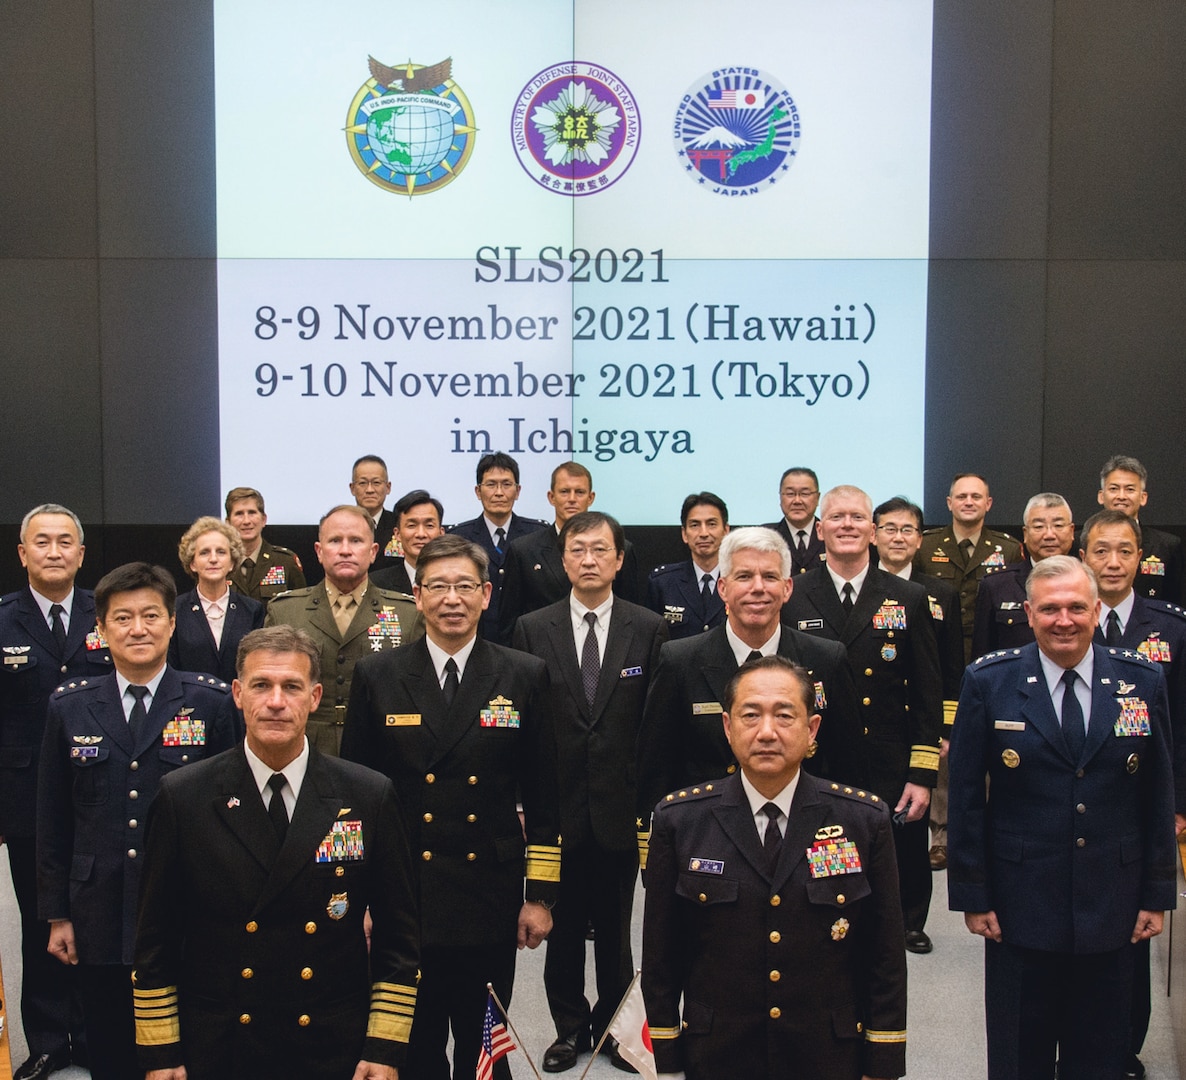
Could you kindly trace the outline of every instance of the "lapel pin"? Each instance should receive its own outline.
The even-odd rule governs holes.
[[[236,797],[233,796],[228,800],[227,805],[228,809],[235,808],[240,806],[240,800]]]

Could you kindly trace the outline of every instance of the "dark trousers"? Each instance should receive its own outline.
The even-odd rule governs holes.
[[[553,912],[553,927],[548,939],[544,971],[545,990],[557,1034],[562,1038],[591,1028],[594,1041],[603,1033],[633,976],[630,936],[632,903],[638,867],[637,851],[608,851],[591,842],[574,849],[563,848],[558,899]],[[591,1009],[585,994],[586,928],[593,924],[597,1001]]]
[[[21,946],[23,970],[21,992],[21,1012],[23,1028],[31,1057],[56,1053],[69,1048],[72,1034],[78,1051],[85,1049],[81,1011],[75,990],[74,968],[62,963],[47,952],[49,924],[37,918],[34,839],[8,836],[6,840],[12,880],[21,918]]]
[[[924,930],[931,900],[933,884],[929,858],[929,812],[918,821],[893,827],[904,928],[906,932]]]
[[[487,999],[487,982],[491,983],[504,1006],[509,1010],[515,970],[516,942],[512,940],[495,946],[426,946],[422,948],[415,1014],[409,1042],[406,1076],[413,1080],[472,1080],[478,1060]],[[500,1080],[510,1080],[510,1069],[505,1057],[494,1064],[494,1076]],[[454,1042],[453,1066],[451,1072],[446,1050],[451,1026]]]
[[[986,940],[985,949],[985,993],[989,1080],[1053,1080],[1056,1060],[1059,1064],[1059,1080],[1118,1080],[1128,1053],[1133,950],[1129,944],[1110,952],[1079,955],[1039,951]]]
[[[1132,945],[1134,956],[1130,1042],[1130,1050],[1133,1055],[1139,1055],[1148,1031],[1151,1015],[1151,985],[1150,952],[1151,940],[1147,939]]]
[[[91,1080],[142,1080],[145,1071],[137,1063],[131,976],[133,968],[122,965],[80,965],[76,968],[86,1030]]]

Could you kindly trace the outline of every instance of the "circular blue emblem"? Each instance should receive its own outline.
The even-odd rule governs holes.
[[[754,67],[726,67],[699,78],[679,102],[674,119],[673,132],[676,154],[687,176],[711,193],[729,196],[756,194],[782,180],[797,155],[800,136],[800,112],[785,87],[770,75]]]

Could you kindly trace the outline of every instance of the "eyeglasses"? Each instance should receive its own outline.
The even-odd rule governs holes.
[[[566,553],[579,560],[583,559],[588,553],[598,561],[602,561],[616,554],[616,549],[601,545],[586,547],[582,545],[576,545],[567,547]]]
[[[886,536],[891,538],[899,535],[908,539],[918,535],[920,531],[917,527],[910,525],[899,526],[892,524],[878,525],[878,530]]]
[[[420,591],[434,597],[444,597],[452,590],[462,597],[469,597],[482,589],[482,583],[469,581],[455,583],[433,582],[426,583],[419,586]]]
[[[782,489],[781,494],[784,498],[806,500],[819,494],[818,489]]]
[[[501,480],[495,481],[489,480],[485,480],[478,486],[490,491],[509,491],[518,486],[516,482],[512,480]]]
[[[388,481],[380,479],[359,479],[354,482],[354,486],[364,490],[375,489],[386,486]]]

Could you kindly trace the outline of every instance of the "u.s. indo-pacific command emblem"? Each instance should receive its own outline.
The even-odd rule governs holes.
[[[366,178],[385,190],[410,196],[430,193],[451,182],[464,169],[473,152],[476,129],[472,107],[459,86],[452,80],[452,58],[427,66],[408,62],[392,68],[369,56],[370,78],[363,83],[350,104],[345,128],[351,157]]]

